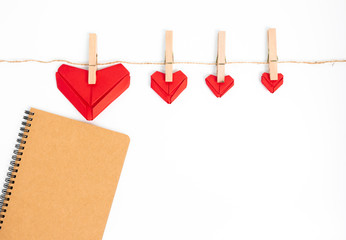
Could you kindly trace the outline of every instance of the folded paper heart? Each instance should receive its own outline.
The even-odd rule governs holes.
[[[164,100],[169,104],[171,104],[180,94],[187,86],[187,77],[182,71],[178,71],[174,73],[173,74],[173,81],[171,82],[166,82],[165,79],[165,73],[159,72],[158,71],[151,75],[151,88]]]
[[[93,120],[110,104],[117,98],[129,87],[130,81],[130,76],[128,70],[121,64],[114,65],[97,71],[96,74],[96,84],[88,84],[88,71],[86,70],[70,66],[63,64],[65,65],[60,66],[56,74],[56,79],[58,88],[63,94],[87,120]]]
[[[283,83],[283,76],[280,72],[278,75],[278,80],[270,80],[270,74],[268,73],[263,73],[261,79],[262,84],[272,93],[274,93]]]
[[[207,85],[214,94],[216,97],[220,98],[230,89],[234,86],[234,79],[230,76],[229,75],[225,76],[224,82],[220,83],[217,82],[217,76],[213,75],[209,75],[205,80]]]

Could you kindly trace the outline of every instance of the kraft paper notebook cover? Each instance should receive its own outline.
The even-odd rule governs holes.
[[[0,240],[101,240],[105,227],[129,143],[129,137],[125,135],[91,125],[55,115],[35,109],[31,109],[25,119],[17,148],[11,164],[8,181],[5,185],[5,198],[2,202],[0,224]]]

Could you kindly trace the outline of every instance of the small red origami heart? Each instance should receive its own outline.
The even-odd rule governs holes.
[[[223,96],[226,92],[234,86],[234,79],[230,76],[229,75],[225,76],[224,82],[220,83],[217,82],[217,76],[213,75],[209,75],[205,80],[206,80],[206,83],[215,96],[219,98]]]
[[[130,83],[130,76],[128,70],[121,64],[114,65],[97,71],[96,74],[96,84],[88,84],[88,71],[86,70],[70,66],[64,64],[60,66],[56,74],[56,79],[58,88],[63,94],[87,120],[93,120],[110,104],[128,88]]]
[[[268,73],[263,73],[261,79],[262,84],[272,93],[274,93],[283,83],[283,76],[280,72],[278,75],[278,80],[270,80],[270,74]]]
[[[159,72],[158,71],[151,75],[151,88],[164,100],[169,104],[171,104],[180,94],[187,86],[187,77],[182,71],[178,71],[174,73],[173,74],[173,81],[171,82],[166,82],[165,79],[165,73]]]

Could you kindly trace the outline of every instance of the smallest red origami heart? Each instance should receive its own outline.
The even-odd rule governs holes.
[[[171,82],[166,82],[165,79],[165,73],[159,72],[158,71],[151,75],[151,88],[164,100],[169,104],[171,104],[180,94],[187,86],[187,77],[182,71],[178,71],[174,73],[173,74],[173,81]]]
[[[274,93],[283,83],[283,76],[280,72],[278,75],[278,80],[270,80],[270,74],[268,73],[263,73],[261,79],[262,84],[272,93]]]
[[[213,75],[209,75],[205,80],[206,80],[206,83],[210,89],[214,94],[216,97],[220,98],[230,89],[234,86],[234,79],[230,76],[229,75],[225,76],[224,82],[220,83],[217,82],[217,76]]]

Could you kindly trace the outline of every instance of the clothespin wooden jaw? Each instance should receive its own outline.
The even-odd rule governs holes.
[[[276,29],[274,28],[272,28],[268,30],[268,60],[269,68],[270,80],[278,80],[278,70],[277,66],[278,62],[277,51],[276,32]]]
[[[174,63],[173,56],[173,32],[171,31],[166,31],[165,42],[166,40],[165,61],[165,82],[172,82],[173,80],[173,61]]]
[[[96,84],[96,80],[97,62],[97,48],[96,50],[97,45],[97,41],[96,34],[94,33],[90,33],[89,36],[89,56],[88,75],[88,84]]]
[[[225,80],[225,66],[226,62],[225,51],[225,35],[226,35],[225,31],[219,31],[218,36],[218,44],[217,63],[217,82],[219,83],[223,83]]]

